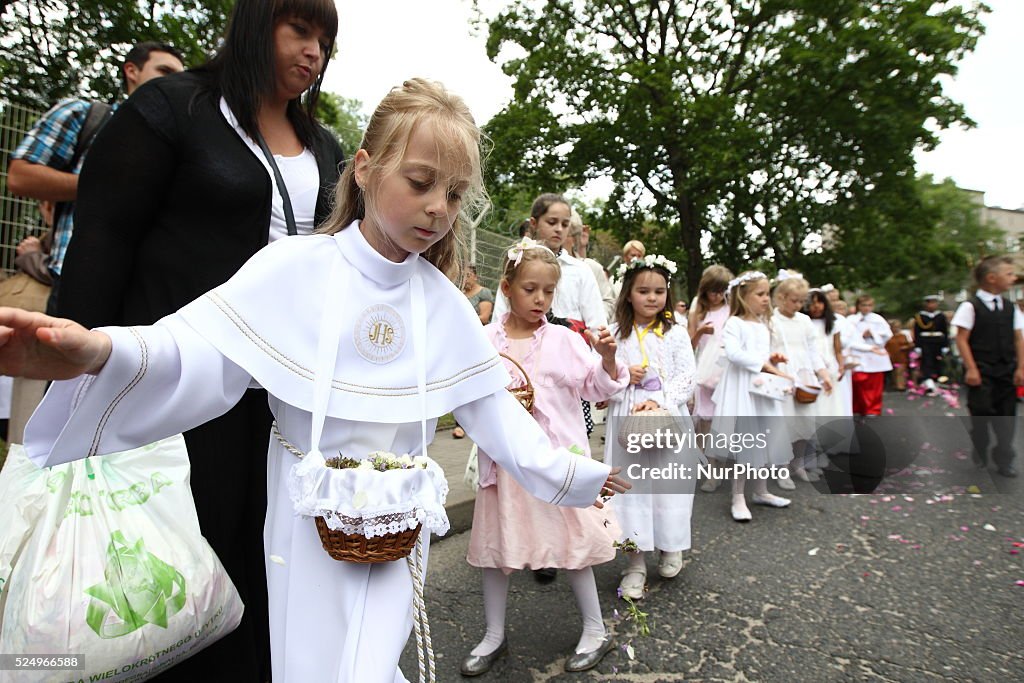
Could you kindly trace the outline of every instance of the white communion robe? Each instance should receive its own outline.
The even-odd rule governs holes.
[[[327,457],[340,452],[356,459],[376,450],[415,454],[421,451],[422,394],[418,375],[425,357],[426,440],[432,440],[438,416],[452,411],[474,441],[531,493],[548,502],[579,507],[592,505],[609,472],[609,466],[553,448],[543,432],[505,388],[510,380],[467,299],[433,265],[413,254],[400,264],[383,259],[364,239],[356,222],[334,236],[294,237],[280,240],[257,253],[231,280],[150,327],[103,329],[113,340],[112,354],[100,374],[54,383],[27,427],[25,448],[40,467],[133,448],[197,426],[227,411],[252,384],[265,387],[281,434],[304,453],[310,450],[315,359],[324,310],[344,317],[320,450]],[[369,565],[335,561],[323,551],[312,519],[296,515],[287,484],[297,458],[271,438],[268,457],[268,508],[265,526],[273,679],[278,683],[334,682],[367,683],[406,681],[397,665],[412,628],[412,582],[406,561]],[[425,350],[415,349],[417,315],[413,310],[416,282],[427,292]],[[333,266],[345,285],[332,293],[326,284]],[[225,478],[246,462],[224,462]]]

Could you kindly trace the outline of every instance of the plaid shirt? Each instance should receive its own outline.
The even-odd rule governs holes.
[[[53,107],[37,121],[13,153],[10,159],[22,159],[28,162],[47,166],[60,171],[79,174],[85,154],[71,167],[78,139],[91,105],[87,100],[64,100]],[[54,237],[48,265],[51,271],[59,276],[63,260],[72,235],[74,202],[63,202],[56,205],[54,223]]]

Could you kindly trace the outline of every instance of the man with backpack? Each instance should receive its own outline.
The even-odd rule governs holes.
[[[53,242],[46,262],[53,281],[47,314],[55,315],[61,268],[73,227],[74,202],[77,196],[78,176],[87,150],[98,131],[111,115],[116,105],[71,98],[58,103],[38,120],[12,154],[8,172],[8,188],[12,194],[56,203]],[[128,96],[148,80],[184,70],[183,60],[177,50],[168,44],[149,41],[136,44],[128,53],[122,66],[123,85]]]

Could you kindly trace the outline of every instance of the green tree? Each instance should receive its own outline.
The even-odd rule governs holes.
[[[145,40],[168,42],[181,51],[188,66],[201,64],[215,51],[234,0],[82,0],[75,2],[60,0],[0,0],[0,90],[7,99],[34,108],[47,108],[60,99],[71,97],[113,100],[122,92],[120,66],[124,55],[133,44]]]
[[[936,145],[935,129],[971,123],[961,107],[943,94],[940,78],[956,73],[956,62],[974,46],[983,29],[978,17],[986,7],[928,0],[666,0],[656,2],[596,0],[517,0],[488,20],[488,52],[514,80],[515,99],[486,126],[496,143],[489,178],[493,194],[500,199],[513,188],[556,190],[608,175],[616,181],[603,224],[626,237],[647,222],[671,254],[682,259],[689,287],[695,287],[704,263],[706,242],[708,257],[735,268],[766,257],[781,265],[809,268],[829,250],[836,259],[867,230],[885,245],[883,228],[901,230],[901,215],[914,201],[898,201],[913,176],[913,150]],[[831,249],[808,249],[808,239],[828,235]]]
[[[929,173],[915,179],[916,191],[920,201],[921,221],[932,235],[923,251],[919,244],[908,243],[902,244],[904,257],[910,262],[907,268],[886,273],[874,282],[870,290],[879,301],[880,308],[904,318],[920,309],[922,296],[943,292],[950,294],[969,286],[971,269],[981,256],[1000,251],[1005,234],[995,223],[983,221],[980,202],[972,194],[957,187],[950,178],[937,183]]]
[[[368,116],[362,112],[363,103],[355,98],[349,98],[327,91],[321,91],[317,104],[316,116],[321,123],[333,131],[339,140],[346,155],[351,156],[358,150],[361,143],[363,133],[368,122]]]

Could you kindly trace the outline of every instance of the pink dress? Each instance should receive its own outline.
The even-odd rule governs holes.
[[[506,570],[547,568],[580,569],[613,560],[616,553],[613,543],[620,537],[619,527],[609,509],[559,507],[530,496],[505,470],[481,457],[480,487],[476,497],[473,523],[467,559],[471,566]],[[591,457],[580,400],[605,400],[628,385],[628,369],[619,364],[617,379],[613,380],[602,368],[602,359],[585,345],[579,335],[564,327],[545,323],[529,339],[511,340],[506,337],[504,326],[505,314],[500,321],[485,326],[484,331],[498,350],[516,359],[525,369],[535,388],[534,417],[550,438],[553,446],[577,447],[584,453],[578,457]],[[506,360],[507,368],[518,384],[522,374]]]
[[[722,344],[721,332],[729,315],[729,305],[722,305],[717,310],[708,312],[698,323],[698,327],[710,321],[714,326],[715,331],[712,335],[706,334],[701,336],[694,353],[698,359],[701,352],[712,343]],[[713,419],[715,406],[712,397],[714,390],[698,385],[695,392],[694,417],[707,420]]]

